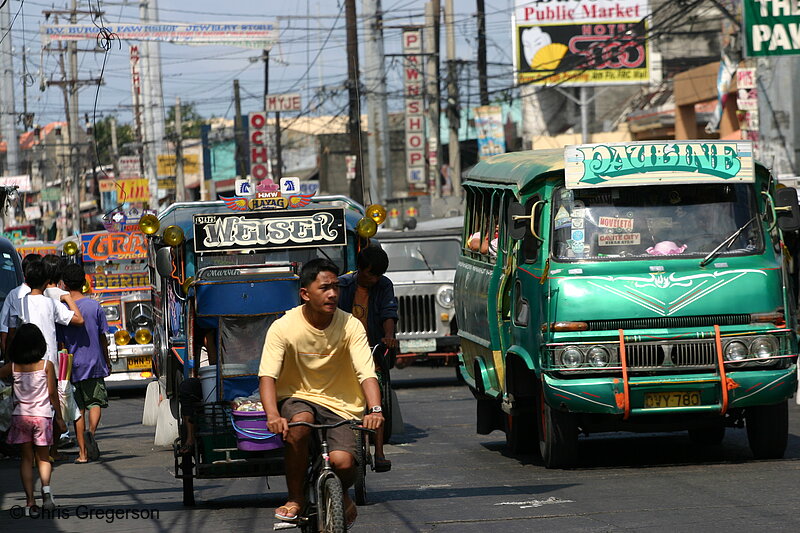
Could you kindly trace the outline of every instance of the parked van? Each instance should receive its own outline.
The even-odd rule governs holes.
[[[539,449],[546,467],[565,467],[577,462],[579,432],[686,430],[697,444],[720,444],[728,427],[746,426],[750,447],[756,458],[781,458],[786,448],[788,429],[788,400],[797,388],[796,293],[790,286],[782,232],[800,229],[800,212],[795,189],[778,187],[767,167],[753,161],[751,143],[707,141],[654,141],[635,143],[571,146],[564,149],[510,153],[479,162],[465,179],[466,205],[464,240],[455,281],[456,312],[461,340],[460,373],[477,398],[477,432],[483,434],[502,429],[512,451]],[[466,238],[494,241],[494,247],[473,249]]]
[[[461,217],[419,223],[431,229],[420,229],[409,231],[383,231],[378,233],[377,239],[389,258],[389,266],[385,275],[392,281],[398,302],[398,319],[396,336],[399,341],[399,351],[395,365],[401,368],[415,362],[430,362],[438,364],[455,364],[459,345],[459,340],[454,312],[453,281],[460,251],[463,222]]]

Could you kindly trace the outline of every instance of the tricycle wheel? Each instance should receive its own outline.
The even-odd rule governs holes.
[[[783,457],[787,445],[788,435],[788,405],[786,399],[782,402],[774,405],[752,407],[746,408],[745,413],[746,427],[749,444],[755,458],[760,459],[778,459]]]
[[[369,444],[364,432],[358,431],[357,436],[356,451],[357,449],[356,464],[357,470],[354,485],[355,501],[358,506],[366,505],[367,500],[366,476],[368,461],[368,454]]]
[[[196,504],[194,496],[193,485],[193,457],[188,454],[182,456],[181,461],[181,471],[183,475],[182,482],[183,480],[183,506],[193,507]]]
[[[539,445],[542,458],[545,467],[550,469],[555,468],[566,468],[574,465],[577,459],[577,451],[578,429],[574,414],[559,411],[551,408],[546,402],[542,391],[540,395],[539,408],[540,423],[539,428]]]

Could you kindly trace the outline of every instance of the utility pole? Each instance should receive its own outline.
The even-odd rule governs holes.
[[[485,14],[485,0],[477,0],[477,16],[478,38],[478,45],[477,64],[479,83],[480,102],[481,106],[489,105],[487,67],[487,62]]]
[[[238,178],[243,178],[247,175],[245,161],[245,155],[243,139],[243,127],[242,123],[240,90],[239,85],[239,79],[233,80],[235,116],[234,121],[235,153],[236,169]]]
[[[71,82],[68,86],[69,102],[68,124],[70,149],[70,158],[72,177],[72,224],[73,234],[78,234],[80,230],[80,184],[78,159],[73,155],[77,145],[78,117],[78,90],[76,82],[78,73],[77,58],[77,43],[73,41],[67,44]],[[77,24],[77,0],[72,0],[71,4],[70,23]]]
[[[359,93],[359,82],[358,40],[357,33],[355,0],[345,0],[347,44],[346,48],[348,64],[348,87],[349,105],[348,130],[350,137],[350,153],[356,156],[355,176],[350,185],[350,197],[357,202],[364,204],[363,175],[361,169],[362,165],[361,140]]]
[[[5,2],[0,9],[0,34],[5,36],[0,44],[0,63],[2,67],[2,91],[0,95],[0,121],[2,121],[2,136],[6,142],[7,148],[7,169],[8,175],[19,175],[19,144],[16,125],[16,114],[14,102],[14,80],[11,31],[10,22],[10,2]]]
[[[112,163],[115,180],[120,178],[118,162],[119,156],[118,145],[117,130],[117,126],[116,117],[112,115],[109,120],[111,138],[112,146]]]
[[[426,94],[428,101],[428,181],[431,195],[435,198],[441,197],[440,182],[440,160],[439,156],[440,102],[439,73],[439,36],[440,6],[439,0],[433,0],[425,4],[425,27],[423,41],[425,50],[426,74],[427,87]]]
[[[175,151],[176,155],[176,202],[182,202],[186,201],[184,171],[184,166],[182,144],[183,139],[182,132],[181,98],[177,96],[176,101],[175,113],[176,147]]]
[[[458,135],[460,122],[457,109],[459,100],[457,85],[457,66],[455,56],[455,45],[454,22],[453,0],[445,0],[445,17],[448,64],[448,92],[449,154],[449,170],[454,196],[461,197],[461,172],[459,139]]]
[[[282,177],[282,168],[283,164],[282,159],[281,134],[280,117],[280,111],[275,111],[275,147],[276,163],[272,170],[273,179],[279,181]],[[264,108],[265,114],[268,107],[269,81],[269,50],[265,49],[262,56],[264,61]]]
[[[365,80],[368,121],[368,134],[367,138],[369,171],[370,195],[372,203],[382,203],[393,195],[390,154],[390,144],[386,90],[386,81],[383,40],[381,0],[362,0],[365,39]],[[379,189],[379,182],[384,186]]]

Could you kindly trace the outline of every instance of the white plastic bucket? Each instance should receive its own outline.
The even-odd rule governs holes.
[[[203,403],[215,402],[217,400],[216,395],[216,386],[217,368],[214,364],[209,366],[201,367],[198,372],[199,378],[201,381],[201,387],[203,399]]]

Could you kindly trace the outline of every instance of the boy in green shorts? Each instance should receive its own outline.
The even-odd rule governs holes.
[[[94,437],[101,418],[101,409],[108,407],[107,392],[104,380],[110,373],[111,366],[106,335],[108,328],[106,317],[99,303],[84,296],[81,292],[85,282],[85,275],[81,265],[71,264],[65,267],[62,278],[64,284],[84,318],[84,324],[78,327],[72,326],[59,326],[59,340],[73,357],[71,381],[75,388],[75,399],[82,416],[75,422],[76,435],[80,452],[75,463],[82,464],[99,459],[99,449]],[[85,424],[88,414],[88,430]]]

